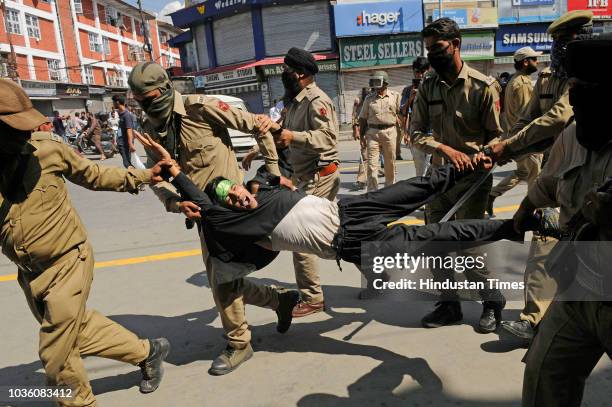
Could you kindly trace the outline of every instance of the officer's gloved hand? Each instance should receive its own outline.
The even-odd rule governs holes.
[[[602,228],[606,228],[612,227],[612,193],[600,192],[596,190],[592,190],[585,196],[581,210],[584,217],[587,221]]]

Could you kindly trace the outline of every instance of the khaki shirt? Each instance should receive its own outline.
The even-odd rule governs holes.
[[[515,123],[519,120],[522,113],[529,103],[532,96],[534,87],[530,77],[528,74],[517,72],[507,84],[504,97],[504,111],[503,118],[505,134],[509,134]]]
[[[595,187],[603,184],[607,177],[612,177],[612,142],[597,152],[590,152],[578,143],[575,134],[575,123],[571,123],[560,135],[552,146],[548,160],[541,173],[528,193],[529,199],[536,207],[560,207],[560,224],[562,228],[566,227],[568,222],[582,207],[584,196]]]
[[[340,162],[337,147],[337,142],[339,135],[339,128],[335,106],[329,98],[314,82],[307,86],[296,96],[288,109],[283,123],[283,127],[293,132],[293,140],[290,145],[290,161],[297,179],[312,176],[321,167],[333,162]]]
[[[261,137],[257,134],[257,125],[255,119],[255,115],[230,106],[216,98],[200,95],[187,96],[184,102],[181,94],[175,91],[174,113],[181,115],[181,124],[180,133],[177,137],[178,149],[178,161],[182,170],[199,188],[204,189],[208,182],[220,176],[230,179],[236,182],[242,182],[244,177],[243,172],[239,169],[238,164],[227,128],[254,134],[266,163],[267,170],[276,175],[281,175],[278,166],[278,157],[272,135],[268,133]],[[168,181],[152,186],[153,191],[164,204],[167,211],[178,213],[181,199],[175,188]],[[160,137],[154,128],[147,122],[144,127],[150,136],[158,141]],[[150,167],[155,162],[150,156],[148,163]]]
[[[433,153],[432,163],[438,166],[444,162],[444,157],[436,151],[440,144],[444,144],[464,153],[473,154],[480,151],[483,146],[500,137],[502,133],[499,116],[500,112],[499,92],[497,82],[492,78],[484,75],[476,70],[471,68],[464,62],[457,79],[451,86],[435,74],[428,77],[420,84],[418,96],[415,100],[411,122],[411,138],[415,146],[427,153]],[[429,129],[433,129],[433,135],[428,134]]]
[[[553,76],[550,69],[546,68],[540,74],[535,86],[533,95],[530,102],[523,112],[520,118],[514,125],[511,131],[512,137],[505,141],[511,158],[531,152],[541,152],[546,149],[533,144],[548,140],[552,140],[560,134],[573,116],[573,110],[570,104],[568,91],[569,87],[568,80]]]
[[[402,115],[400,110],[401,104],[401,95],[394,91],[388,89],[385,95],[381,96],[376,92],[371,93],[366,97],[359,115],[359,119],[364,120],[370,125],[388,125],[390,126],[398,124],[398,117]]]
[[[30,152],[26,154],[28,162],[23,180],[17,187],[22,197],[10,202],[5,197],[8,191],[0,189],[0,238],[3,253],[12,261],[25,270],[35,269],[41,272],[54,261],[87,240],[86,230],[70,200],[65,179],[91,190],[139,193],[139,185],[150,182],[150,171],[101,166],[81,157],[71,148],[62,142],[61,137],[45,132],[35,132],[32,136],[29,146]],[[11,180],[2,180],[1,185],[5,185]]]

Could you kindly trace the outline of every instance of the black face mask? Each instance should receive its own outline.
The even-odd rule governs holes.
[[[281,80],[282,78],[283,85],[285,89],[285,96],[291,99],[295,98],[302,90],[299,83],[298,78],[291,72],[287,71],[283,71]]]
[[[442,74],[449,71],[451,69],[453,62],[453,53],[449,54],[447,51],[450,46],[450,44],[445,48],[438,51],[428,53],[427,57],[432,67],[438,74]]]
[[[575,86],[569,89],[569,100],[574,112],[574,118],[576,122],[576,137],[578,142],[585,148],[590,151],[599,151],[612,140],[612,133],[607,124],[607,118],[609,114],[609,109],[606,104],[600,102],[600,95],[605,94],[612,89],[603,89],[599,87],[587,89],[579,86]]]
[[[23,152],[26,145],[31,136],[31,131],[24,131],[15,129],[0,121],[0,133],[4,136],[0,140],[0,157],[5,158],[11,156],[15,156]]]

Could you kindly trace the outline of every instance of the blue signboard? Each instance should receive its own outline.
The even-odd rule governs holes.
[[[561,16],[567,9],[566,4],[564,0],[506,0],[498,2],[499,24],[533,23],[553,21]]]
[[[506,54],[511,54],[520,48],[527,46],[531,47],[537,51],[549,52],[552,44],[552,37],[545,32],[549,24],[533,24],[529,25],[504,25],[499,27],[496,33],[495,44],[496,53],[501,55]]]
[[[382,1],[366,3],[338,4],[334,6],[334,13],[336,33],[337,37],[355,36],[381,34],[391,34],[417,32],[423,30],[423,16],[421,0],[404,0],[402,1]]]
[[[453,20],[461,27],[468,27],[468,16],[467,9],[442,9],[442,16],[449,18]],[[433,9],[433,19],[434,21],[441,17],[438,9]]]

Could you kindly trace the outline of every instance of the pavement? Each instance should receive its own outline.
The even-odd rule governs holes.
[[[320,261],[320,272],[326,298],[327,312],[295,320],[287,335],[278,334],[275,329],[276,315],[270,310],[247,306],[247,317],[252,328],[254,357],[233,373],[217,378],[206,373],[211,362],[224,347],[223,332],[204,273],[196,231],[186,230],[181,216],[167,213],[149,189],[137,196],[108,192],[92,192],[70,184],[71,197],[87,228],[97,256],[95,278],[88,304],[143,337],[167,337],[172,345],[163,382],[156,392],[145,396],[138,392],[139,368],[90,356],[84,361],[100,406],[244,406],[248,407],[393,406],[465,406],[500,407],[520,405],[524,349],[522,345],[496,333],[485,335],[474,332],[482,307],[476,302],[463,303],[464,321],[457,325],[429,330],[420,327],[420,318],[433,307],[433,301],[418,301],[399,298],[361,301],[356,298],[362,281],[354,266],[344,263],[342,273],[334,261]],[[3,324],[0,346],[0,386],[22,387],[44,385],[44,377],[37,350],[38,327],[14,278],[17,268],[1,255],[0,260],[0,306]],[[583,406],[612,406],[612,363],[604,356],[588,380]],[[291,255],[282,253],[270,266],[251,275],[256,282],[295,288]],[[341,194],[355,193],[348,190],[355,179],[359,155],[357,142],[340,142],[342,182]],[[496,201],[499,217],[510,218],[527,189],[521,185]],[[412,163],[407,159],[398,164],[398,180],[415,175]],[[517,319],[521,302],[510,302],[504,312],[505,319]],[[514,168],[510,165],[495,170],[495,183]],[[0,405],[27,405],[42,406],[46,403],[18,403],[0,400]],[[117,157],[107,161],[105,165],[121,165]],[[416,224],[422,221],[412,216],[406,222]],[[410,158],[409,149],[403,149],[404,158]]]

